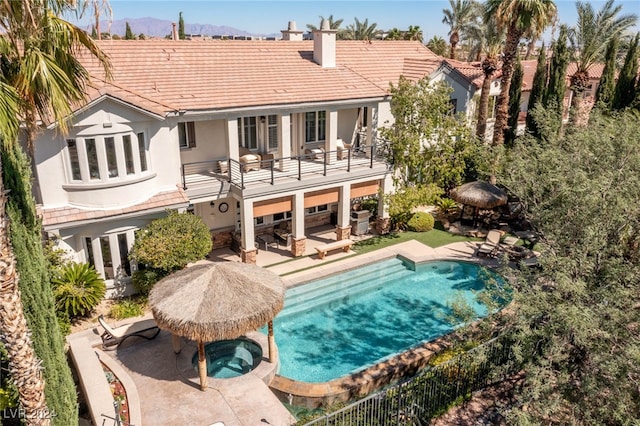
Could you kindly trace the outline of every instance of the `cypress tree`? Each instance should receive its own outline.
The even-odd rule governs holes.
[[[184,40],[185,38],[185,27],[184,20],[181,12],[180,11],[179,16],[178,33],[178,37],[180,40]]]
[[[1,156],[3,177],[5,188],[10,190],[7,206],[7,213],[10,219],[10,235],[20,277],[19,285],[28,326],[32,333],[34,349],[42,364],[45,385],[45,394],[49,410],[56,415],[51,420],[54,425],[77,425],[78,415],[76,390],[65,354],[63,338],[59,329],[46,261],[41,242],[41,225],[37,217],[35,205],[31,189],[31,170],[29,161],[18,143],[4,143]]]
[[[616,59],[619,41],[617,37],[612,37],[607,46],[605,57],[605,65],[595,95],[595,105],[602,110],[609,110],[612,108],[612,104],[615,91],[615,79]]]
[[[548,75],[546,57],[546,49],[544,43],[543,43],[538,57],[537,64],[527,108],[527,111],[532,111],[535,106],[544,99]],[[531,114],[527,114],[526,119],[526,129],[535,136],[539,135],[536,123]]]
[[[92,27],[91,38],[96,39],[98,38],[98,35],[96,29],[94,25],[92,25]]]
[[[620,73],[615,89],[615,93],[613,101],[613,109],[618,110],[623,109],[631,105],[635,97],[636,84],[638,69],[638,48],[640,33],[637,33],[629,46],[623,67]]]
[[[552,49],[552,57],[550,62],[550,66],[548,83],[543,102],[545,107],[555,106],[561,117],[564,97],[566,90],[566,72],[570,58],[570,52],[568,48],[568,29],[566,25],[561,25],[558,38],[554,43]]]
[[[517,133],[518,119],[520,111],[521,89],[523,77],[523,68],[520,60],[518,56],[512,77],[509,92],[509,108],[508,127],[505,133],[505,144],[511,147],[516,137]]]
[[[132,31],[128,22],[128,20],[125,24],[125,39],[127,40],[131,40],[135,39],[135,36]]]

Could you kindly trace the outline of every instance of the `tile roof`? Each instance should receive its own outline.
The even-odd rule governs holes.
[[[451,67],[457,71],[470,83],[474,85],[477,89],[481,89],[484,79],[484,73],[482,69],[481,62],[467,62],[459,61],[451,59],[444,59]],[[498,79],[502,72],[498,69],[494,75],[494,79]]]
[[[187,196],[182,188],[178,187],[176,190],[161,192],[151,197],[145,201],[131,206],[118,208],[109,210],[88,209],[71,206],[67,206],[52,208],[43,208],[39,206],[39,214],[42,218],[44,229],[52,229],[63,225],[66,227],[70,226],[77,222],[89,221],[97,221],[101,219],[113,219],[125,214],[138,213],[148,213],[148,210],[157,210],[184,205],[188,205],[189,201]]]
[[[313,41],[241,41],[221,40],[183,41],[161,40],[107,40],[99,42],[102,49],[110,58],[113,69],[113,79],[108,83],[104,83],[104,74],[97,61],[84,52],[78,56],[92,76],[93,89],[90,93],[92,101],[100,93],[107,93],[153,112],[184,110],[193,111],[299,103],[336,101],[384,96],[388,94],[389,82],[397,82],[407,63],[421,64],[418,70],[428,72],[440,58],[419,42],[405,41],[336,41],[336,68],[322,68],[313,61]],[[411,68],[412,76],[417,69]]]

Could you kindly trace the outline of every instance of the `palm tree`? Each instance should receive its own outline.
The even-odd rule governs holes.
[[[577,24],[570,32],[570,39],[573,50],[577,53],[577,70],[570,78],[570,87],[574,94],[572,101],[572,106],[578,109],[578,115],[584,106],[583,93],[589,83],[589,70],[593,64],[603,59],[605,49],[611,38],[620,36],[624,30],[634,25],[637,20],[637,15],[628,15],[618,16],[622,8],[622,5],[614,6],[614,0],[608,0],[596,14],[591,4],[578,1],[576,5],[578,16]]]
[[[442,22],[450,27],[448,34],[450,37],[450,50],[449,57],[454,60],[456,47],[470,24],[474,21],[478,7],[478,3],[473,0],[448,0],[452,9],[443,9],[444,18],[443,18]]]
[[[427,43],[427,47],[434,53],[439,56],[444,56],[447,51],[447,44],[445,40],[441,37],[437,36],[433,36]]]
[[[416,26],[410,25],[407,31],[405,32],[404,37],[405,40],[419,41],[422,42],[423,40],[423,35],[422,31],[419,26]]]
[[[96,29],[97,39],[101,40],[102,36],[101,29],[100,18],[103,13],[108,17],[110,24],[113,15],[112,10],[110,4],[108,0],[80,0],[80,17],[82,17],[85,12],[89,11],[93,13],[95,22],[94,27]],[[69,0],[68,3],[76,3],[72,0]],[[63,2],[63,0],[52,0],[58,2]]]
[[[395,27],[390,30],[387,33],[385,40],[399,40],[403,39],[403,35],[401,31],[397,28],[396,29]]]
[[[343,19],[334,20],[334,18],[332,14],[326,19],[329,23],[330,29],[335,30],[339,30],[341,25],[343,21]],[[312,24],[307,24],[307,29],[311,32],[318,30],[318,29],[319,28]],[[325,20],[324,16],[319,16],[321,22]]]
[[[498,31],[495,21],[494,16],[487,16],[483,25],[483,32],[482,39],[484,40],[483,51],[485,57],[482,63],[484,78],[478,108],[478,113],[476,127],[476,135],[483,142],[486,137],[486,123],[488,116],[489,94],[494,75],[499,68],[498,61],[498,57],[504,42],[504,32]]]
[[[59,123],[62,131],[67,131],[66,121],[71,111],[70,103],[82,100],[88,75],[73,54],[82,45],[108,68],[106,58],[88,34],[59,17],[74,10],[76,6],[75,0],[0,1],[0,54],[0,84],[4,87],[0,94],[0,131],[5,144],[15,143],[20,118],[25,122],[27,139],[31,150],[39,120],[50,117]],[[24,312],[18,281],[15,258],[12,250],[5,210],[7,199],[0,173],[0,284],[0,328],[2,332],[2,341],[8,354],[10,373],[18,388],[21,406],[25,409],[26,419],[33,424],[48,424],[50,420],[39,418],[47,409],[44,393],[45,385],[39,361],[34,351]]]
[[[487,0],[486,14],[495,18],[498,30],[506,29],[506,38],[502,61],[501,91],[497,101],[496,121],[494,126],[493,145],[501,145],[504,141],[504,131],[507,127],[509,90],[519,44],[522,37],[535,33],[541,33],[556,15],[556,7],[553,0]]]
[[[363,21],[359,21],[358,18],[354,18],[354,24],[348,25],[345,31],[345,38],[349,40],[371,40],[376,38],[378,33],[376,23],[369,24],[367,18]]]

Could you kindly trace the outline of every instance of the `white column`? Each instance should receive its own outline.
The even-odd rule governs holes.
[[[278,145],[278,157],[283,158],[287,158],[291,156],[291,118],[290,114],[283,114],[278,116],[279,120]],[[279,165],[281,172],[285,170],[286,160],[281,160]]]
[[[338,131],[338,111],[326,111],[326,133],[325,150],[328,152],[332,152],[336,151],[337,147],[336,143],[337,139]],[[326,157],[329,164],[331,161],[331,155]]]
[[[241,238],[242,248],[246,250],[253,249],[255,246],[253,206],[253,202],[249,200],[241,200]]]
[[[381,182],[381,187],[382,185],[381,191],[383,195],[379,196],[378,207],[378,217],[383,218],[389,218],[389,212],[388,205],[384,201],[387,195],[393,192],[394,188],[392,176],[389,173]]]
[[[305,217],[304,198],[304,194],[300,192],[296,194],[292,197],[293,206],[292,227],[292,231],[294,239],[299,239],[305,236]]]
[[[374,123],[374,108],[375,107],[371,106],[367,108],[367,116],[366,139],[366,145],[365,152],[366,158],[369,158],[371,153],[371,146],[373,143],[373,130],[375,125],[376,127],[378,122]],[[376,119],[378,114],[375,114]]]
[[[351,208],[350,199],[350,183],[344,183],[339,189],[339,199],[337,217],[337,225],[342,228],[346,227],[350,225],[350,213]]]
[[[232,119],[227,119],[227,150],[229,158],[231,158],[238,161],[239,157],[239,149],[238,128],[237,119],[236,118]]]

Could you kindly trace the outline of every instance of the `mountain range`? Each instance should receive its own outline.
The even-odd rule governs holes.
[[[108,21],[101,21],[101,31],[124,36],[125,32],[126,22],[128,22],[132,32],[138,35],[141,33],[148,37],[163,37],[172,33],[172,21],[168,20],[163,20],[149,17],[141,18],[130,19],[126,18],[112,21],[110,25]],[[193,24],[185,23],[185,34],[198,34],[207,36],[220,35],[251,36],[280,36],[280,34],[256,34],[235,28],[226,26],[221,26],[206,24]]]

